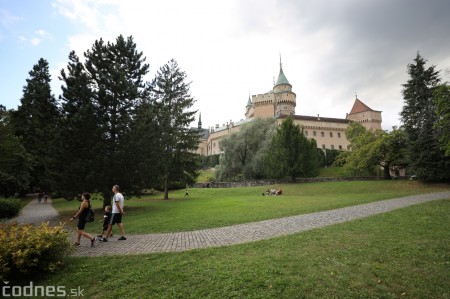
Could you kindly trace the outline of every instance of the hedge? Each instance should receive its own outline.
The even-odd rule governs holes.
[[[9,218],[11,218],[17,215],[22,207],[22,204],[20,199],[14,198],[0,198],[0,219]]]
[[[68,232],[65,231],[63,225],[53,227],[48,225],[48,223],[44,223],[39,226],[34,226],[30,224],[24,225],[15,223],[11,224],[0,224],[0,279],[4,280],[20,280],[32,278],[41,274],[53,272],[63,265],[67,256],[72,252],[73,248],[69,240]]]

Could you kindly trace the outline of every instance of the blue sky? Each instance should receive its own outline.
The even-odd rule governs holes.
[[[281,52],[284,72],[297,96],[296,114],[343,118],[351,110],[356,92],[361,100],[373,109],[382,111],[384,130],[400,124],[398,115],[403,105],[401,86],[407,79],[406,68],[418,51],[432,64],[442,71],[443,79],[449,81],[450,57],[450,0],[301,0],[229,0],[225,1],[191,0],[140,1],[134,0],[0,0],[0,103],[10,109],[17,109],[29,72],[41,57],[49,62],[52,79],[52,91],[56,97],[60,94],[60,82],[57,77],[61,69],[67,65],[69,52],[74,49],[81,58],[97,39],[112,41],[120,34],[134,37],[138,51],[142,51],[150,65],[149,82],[163,64],[173,58],[186,73],[191,84],[191,94],[197,100],[194,108],[202,113],[203,127],[244,119],[245,107],[249,94],[261,94],[270,90],[279,70],[279,56]]]

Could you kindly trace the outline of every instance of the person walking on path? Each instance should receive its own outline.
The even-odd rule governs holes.
[[[111,205],[107,205],[104,209],[105,212],[102,220],[99,221],[102,223],[102,231],[100,235],[97,235],[99,241],[102,241],[104,236],[106,236],[107,230],[108,230],[108,226],[111,220],[112,216],[112,210]]]
[[[184,197],[189,197],[189,193],[187,188],[185,191],[185,193]]]
[[[87,192],[82,194],[82,202],[77,213],[74,216],[69,219],[69,221],[73,221],[74,219],[78,217],[77,232],[77,238],[73,245],[76,246],[80,246],[80,242],[81,236],[88,238],[91,242],[91,247],[94,247],[94,244],[96,239],[89,234],[84,231],[86,222],[87,222],[87,218],[89,211],[91,207],[90,200],[90,193],[87,193]]]
[[[111,234],[112,228],[112,227],[116,223],[119,228],[122,234],[123,235],[117,239],[120,240],[126,240],[125,233],[122,222],[122,215],[125,215],[124,208],[124,198],[122,194],[120,192],[120,188],[117,184],[112,187],[113,194],[114,193],[112,205],[112,215],[110,223],[108,225],[108,229],[106,235],[106,237],[102,239],[103,242],[107,242]]]

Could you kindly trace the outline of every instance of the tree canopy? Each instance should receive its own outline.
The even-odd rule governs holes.
[[[295,124],[292,118],[286,118],[278,129],[272,139],[269,149],[266,153],[265,158],[267,172],[270,177],[279,178],[289,177],[293,182],[298,177],[313,177],[318,175],[320,166],[319,164],[320,158],[317,149],[317,145],[314,139],[308,140],[305,136],[301,127]]]
[[[35,163],[31,175],[33,185],[43,190],[50,190],[54,185],[52,178],[53,149],[55,148],[52,142],[57,128],[57,124],[60,114],[55,98],[51,91],[50,85],[51,79],[48,62],[41,57],[29,73],[30,78],[26,79],[27,84],[23,87],[23,96],[21,99],[21,103],[16,111],[13,111],[12,120],[16,136],[20,137],[26,151],[34,157]]]
[[[199,140],[199,131],[188,127],[195,119],[196,111],[190,110],[194,104],[194,100],[191,96],[189,90],[190,83],[186,82],[187,75],[179,67],[176,61],[172,59],[166,64],[159,69],[151,85],[151,102],[154,106],[155,112],[153,115],[158,134],[155,144],[157,151],[156,153],[159,161],[160,182],[164,190],[164,199],[168,199],[169,181],[181,183],[181,187],[194,183],[201,165],[201,157],[193,152],[198,148]]]
[[[271,118],[257,118],[250,122],[242,125],[240,130],[221,140],[219,145],[221,150],[224,152],[221,158],[219,159],[220,163],[216,170],[216,175],[219,180],[230,180],[251,179],[260,178],[265,176],[265,166],[264,157],[276,128],[275,121]]]
[[[390,169],[393,167],[404,167],[407,165],[405,147],[405,135],[403,130],[395,128],[390,133],[380,130],[373,131],[368,130],[359,123],[353,121],[346,130],[346,135],[350,143],[351,151],[343,154],[345,160],[344,169],[348,174],[356,176],[376,175],[380,167],[383,169],[384,177],[390,180]]]
[[[445,157],[445,152],[440,145],[441,135],[443,131],[441,129],[442,125],[435,126],[440,120],[438,117],[436,103],[434,96],[440,82],[439,72],[435,70],[435,66],[426,67],[426,61],[418,52],[413,64],[409,64],[407,68],[409,79],[403,86],[404,107],[400,113],[406,135],[408,159],[410,163],[411,171],[421,179],[429,181],[434,181],[447,180],[450,176],[450,157]],[[445,98],[445,92],[440,94],[440,99]]]

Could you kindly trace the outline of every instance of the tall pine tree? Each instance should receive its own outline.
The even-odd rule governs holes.
[[[33,156],[36,162],[32,174],[32,186],[48,191],[53,188],[54,184],[52,180],[51,167],[54,147],[52,143],[53,142],[57,121],[60,115],[54,95],[51,94],[50,84],[51,80],[48,62],[42,57],[29,73],[30,78],[26,80],[27,84],[23,89],[23,96],[17,111],[13,112],[13,121],[17,136],[21,137],[26,150]]]
[[[102,170],[96,174],[104,179],[101,189],[106,197],[111,193],[111,186],[118,183],[124,190],[132,191],[134,179],[140,179],[135,177],[135,165],[130,165],[130,161],[133,161],[129,147],[131,127],[136,115],[136,109],[143,99],[147,97],[147,91],[144,79],[149,67],[142,52],[137,52],[135,44],[131,36],[126,39],[120,34],[115,43],[104,43],[102,39],[95,42],[91,49],[85,53],[86,60],[85,67],[90,77],[95,94],[94,101],[100,129],[102,146],[99,148],[98,157],[101,157],[103,165]]]
[[[94,103],[94,93],[91,87],[92,83],[77,55],[72,51],[69,56],[69,61],[67,71],[62,68],[59,79],[63,81],[61,100],[62,116],[59,122],[59,129],[55,137],[58,143],[55,158],[57,162],[54,166],[55,172],[55,180],[58,184],[59,191],[67,198],[72,198],[77,194],[87,191],[95,191],[102,182],[102,178],[96,174],[102,171],[103,164],[99,162],[98,153],[101,152],[101,137],[98,126],[98,117]]]
[[[186,74],[179,67],[176,61],[172,60],[158,70],[155,78],[152,82],[152,98],[157,112],[156,119],[160,134],[157,142],[159,154],[161,181],[164,191],[164,199],[168,199],[168,190],[171,183],[177,182],[183,185],[193,183],[200,167],[200,157],[193,152],[198,148],[199,136],[198,130],[189,128],[189,126],[195,119],[196,111],[189,110],[193,105],[194,101],[189,92],[189,87],[190,83],[186,83]]]
[[[404,124],[403,126],[406,134],[408,159],[411,167],[410,171],[414,173],[421,179],[429,181],[447,180],[450,176],[450,164],[439,144],[439,134],[434,125],[438,122],[436,111],[436,104],[433,97],[433,93],[440,82],[439,73],[434,66],[426,68],[426,61],[418,52],[413,64],[409,64],[407,69],[410,79],[403,86],[404,105],[400,115]]]
[[[33,165],[33,157],[27,153],[19,138],[15,136],[13,127],[11,123],[10,111],[7,111],[4,106],[0,105],[0,197],[7,197],[12,196],[17,193],[22,194],[28,190],[31,179],[31,173]]]

